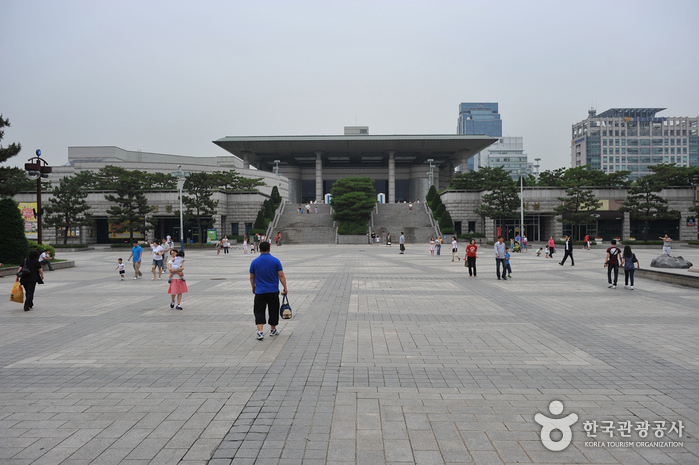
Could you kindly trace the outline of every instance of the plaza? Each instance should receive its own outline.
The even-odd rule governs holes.
[[[95,250],[58,255],[75,262],[77,267],[46,273],[30,313],[6,299],[0,307],[0,464],[404,464],[479,463],[699,464],[699,317],[697,313],[697,289],[637,278],[634,291],[623,288],[623,270],[616,290],[607,288],[603,245],[588,251],[575,249],[575,267],[558,265],[562,252],[549,260],[530,251],[513,256],[513,279],[497,281],[491,245],[479,247],[478,278],[470,278],[462,260],[453,262],[446,246],[439,257],[429,255],[428,244],[408,244],[405,256],[384,245],[349,246],[308,244],[271,247],[284,266],[295,319],[280,322],[281,335],[256,341],[248,269],[252,257],[238,248],[217,256],[214,249],[187,249],[186,274],[189,293],[184,295],[182,312],[170,309],[166,277],[152,282],[147,252],[142,267],[144,279],[134,281],[130,262],[123,282],[113,268],[130,253],[98,246]],[[553,400],[563,403],[562,417],[577,414],[570,444],[558,453],[545,448],[535,416],[557,417],[548,410]],[[699,264],[699,248],[675,247],[672,253]],[[644,268],[662,251],[658,248],[635,250]],[[14,280],[7,276],[0,284],[7,297]],[[644,422],[651,424],[647,438],[636,425]],[[628,437],[621,425],[632,424]]]

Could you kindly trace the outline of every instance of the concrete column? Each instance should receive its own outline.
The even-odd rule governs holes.
[[[323,188],[322,165],[322,157],[323,151],[315,151],[316,159],[316,202],[323,202],[324,199],[323,194]]]
[[[250,160],[252,153],[250,152],[243,152],[243,169],[250,169]]]
[[[389,151],[388,153],[389,157],[388,162],[388,203],[395,203],[396,199],[395,190],[395,151]]]
[[[631,236],[631,228],[630,213],[628,212],[623,212],[622,235],[622,240],[624,240]]]

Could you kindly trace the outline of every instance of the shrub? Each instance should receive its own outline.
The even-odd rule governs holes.
[[[16,202],[11,198],[5,197],[0,199],[0,226],[0,262],[8,264],[14,264],[19,265],[27,256],[29,249],[29,245],[25,235],[25,229],[24,220]]]
[[[29,240],[28,243],[29,249],[36,249],[40,254],[46,251],[49,251],[50,255],[55,258],[55,249],[53,246],[46,244],[39,245],[37,242]]]
[[[368,233],[368,227],[366,223],[348,222],[341,221],[338,225],[338,235],[363,235]]]
[[[267,227],[269,223],[269,219],[265,218],[265,216],[262,209],[258,213],[257,217],[253,225],[253,229],[257,230],[261,230],[266,232]]]
[[[454,224],[451,217],[449,212],[445,210],[439,220],[439,226],[441,231],[444,232],[448,229],[450,229],[452,234],[454,231]]]
[[[437,191],[434,185],[432,185],[428,191],[427,195],[426,196],[426,200],[429,204],[432,201],[437,194]]]
[[[443,204],[439,204],[439,206],[433,212],[433,214],[434,218],[439,219],[441,218],[446,211],[446,206]]]

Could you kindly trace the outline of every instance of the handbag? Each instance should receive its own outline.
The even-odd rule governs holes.
[[[292,310],[289,304],[287,294],[284,294],[280,308],[280,317],[283,319],[291,319],[293,315],[292,314]]]
[[[19,282],[16,281],[14,284],[11,292],[10,301],[20,303],[24,303],[24,296],[22,287]]]
[[[20,279],[29,277],[30,273],[31,275],[31,271],[26,265],[26,258],[22,263],[21,267],[21,271],[18,272],[17,275]]]

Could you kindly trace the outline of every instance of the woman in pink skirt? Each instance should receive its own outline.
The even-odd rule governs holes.
[[[182,294],[188,292],[187,286],[184,277],[184,257],[185,255],[183,250],[178,251],[173,248],[170,252],[172,259],[168,264],[168,269],[170,274],[168,294],[171,294],[171,299],[170,308],[175,308],[178,310],[183,310],[182,306],[180,305],[182,300]],[[175,307],[175,297],[177,297],[177,304]]]

